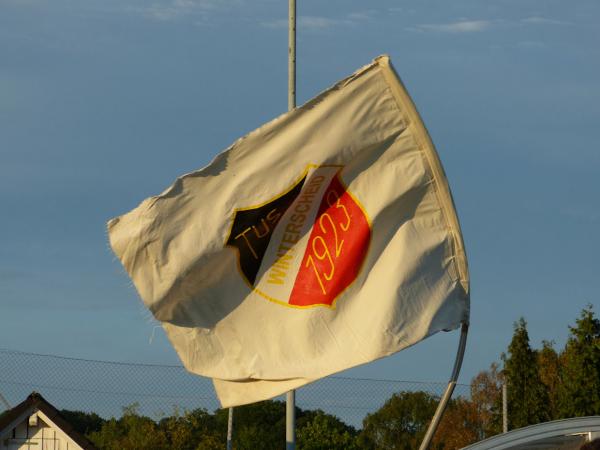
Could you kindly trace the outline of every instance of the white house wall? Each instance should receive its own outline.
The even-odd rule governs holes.
[[[23,420],[14,428],[14,432],[3,439],[0,445],[0,450],[82,450],[82,448],[71,439],[42,412],[40,411],[34,413],[38,415],[38,422],[37,426],[28,426],[29,416]]]

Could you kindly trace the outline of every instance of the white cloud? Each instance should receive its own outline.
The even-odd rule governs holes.
[[[345,20],[332,19],[324,17],[316,16],[300,16],[298,19],[298,26],[305,28],[312,29],[322,29],[329,28],[345,23]]]
[[[321,29],[330,28],[349,22],[336,19],[330,19],[329,17],[313,16],[299,16],[296,20],[296,26],[299,27],[311,29]],[[266,22],[261,22],[261,25],[268,28],[288,28],[288,19],[277,19]]]
[[[484,31],[490,27],[492,23],[486,20],[462,20],[454,22],[441,24],[421,24],[409,29],[413,31],[446,33],[468,33]]]
[[[521,20],[522,23],[529,24],[555,25],[571,25],[571,23],[569,22],[559,20],[551,19],[539,16],[532,16]]]
[[[367,20],[371,20],[378,12],[375,10],[367,10],[365,11],[361,11],[350,13],[346,16],[347,20],[349,20],[355,22]]]
[[[228,0],[227,1],[219,0],[167,0],[169,1],[156,2],[148,6],[140,8],[135,8],[135,10],[144,16],[153,20],[164,21],[173,20],[181,17],[193,15],[203,15],[210,11],[229,6],[236,2]]]
[[[322,30],[331,28],[342,25],[353,25],[358,22],[371,19],[372,15],[372,11],[367,11],[363,12],[359,12],[351,13],[342,18],[332,18],[320,16],[297,16],[297,27],[312,30]],[[268,28],[288,28],[288,19],[276,19],[269,21],[261,22],[261,25]]]
[[[339,20],[318,16],[299,16],[297,19],[297,27],[300,27],[308,29],[324,29],[333,27],[339,25],[344,22]],[[262,22],[261,25],[268,28],[288,28],[288,19],[276,19],[274,20]]]
[[[171,20],[183,14],[183,10],[172,6],[162,5],[153,5],[148,7],[144,8],[140,11],[145,17],[161,21],[165,20]]]
[[[389,7],[387,10],[388,13],[394,14],[413,15],[417,13],[417,10],[413,8],[399,7]]]

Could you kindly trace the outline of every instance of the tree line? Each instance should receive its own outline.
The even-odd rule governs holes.
[[[569,327],[569,336],[564,348],[556,350],[553,341],[543,341],[541,349],[532,348],[527,330],[527,322],[522,318],[516,322],[511,342],[500,360],[475,376],[470,383],[470,396],[454,398],[450,403],[431,446],[436,450],[457,449],[502,432],[502,383],[507,385],[508,426],[512,429],[556,419],[600,414],[600,323],[590,305],[582,310],[574,325]],[[379,449],[410,450],[418,447],[440,398],[429,393],[404,391],[392,395],[379,410],[365,417],[360,430],[323,411],[296,409],[297,425],[296,430],[298,450],[332,450]],[[122,417],[105,420],[95,414],[63,410],[62,414],[80,432],[87,436],[98,448],[107,450],[136,449],[209,450],[225,448],[228,410],[220,410],[210,413],[203,409],[178,412],[157,421],[139,414],[135,404],[124,408]],[[266,401],[235,408],[233,448],[237,450],[280,449],[285,441],[285,403],[278,401]]]

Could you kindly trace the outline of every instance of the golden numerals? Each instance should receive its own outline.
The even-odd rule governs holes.
[[[323,235],[316,236],[312,239],[311,246],[312,251],[309,255],[306,261],[306,267],[312,266],[322,292],[325,296],[327,292],[325,284],[333,278],[335,271],[335,260],[341,256],[344,240],[339,238],[338,227],[343,232],[348,231],[351,223],[351,218],[346,208],[340,201],[339,195],[333,190],[327,191],[326,200],[329,208],[341,209],[345,216],[345,221],[335,223],[332,217],[326,210],[319,218],[319,228]],[[333,233],[333,249],[330,250],[323,236],[328,234]],[[316,261],[327,261],[328,267],[328,271],[321,271],[317,266]]]

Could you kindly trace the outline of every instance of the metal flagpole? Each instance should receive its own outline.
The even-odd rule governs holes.
[[[429,447],[435,432],[440,422],[446,407],[451,397],[456,384],[462,363],[465,350],[468,331],[468,324],[463,323],[461,329],[461,333],[457,353],[453,370],[447,387],[434,415],[423,440],[418,450],[427,450]]]
[[[295,440],[295,390],[290,390],[292,391],[287,392],[286,399],[286,450],[295,450],[296,445]]]
[[[296,0],[289,0],[289,37],[288,60],[288,110],[293,110],[296,106]]]
[[[288,110],[293,110],[296,106],[296,0],[289,0],[289,28],[288,67]],[[295,450],[295,390],[287,392],[286,399],[286,450]]]
[[[226,449],[228,450],[232,450],[232,443],[233,421],[233,407],[228,408],[228,421],[227,436],[227,440]]]

